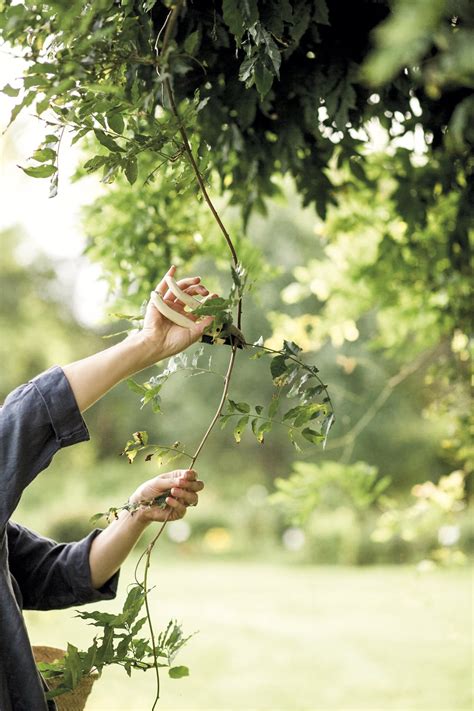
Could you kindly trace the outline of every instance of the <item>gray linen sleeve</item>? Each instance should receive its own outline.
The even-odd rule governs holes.
[[[62,448],[90,438],[66,376],[60,367],[54,367],[38,376],[27,384],[19,387],[9,395],[0,411],[0,530],[2,530],[18,503],[23,491],[40,472],[48,466],[55,453]]]
[[[89,560],[89,553],[93,539],[100,533],[99,529],[94,530],[86,537],[78,542],[68,543],[58,543],[10,521],[7,528],[10,570],[17,583],[22,600],[22,606],[26,609],[44,610],[64,608],[114,598],[116,594],[119,574],[118,572],[98,590],[92,586]]]

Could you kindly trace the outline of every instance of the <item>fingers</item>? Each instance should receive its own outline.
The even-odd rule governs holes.
[[[172,511],[170,518],[173,520],[184,517],[186,510],[186,506],[179,501],[171,497],[167,497],[166,502]]]
[[[191,296],[200,296],[205,297],[209,295],[208,289],[201,284],[196,283],[182,290],[186,293]],[[166,294],[165,299],[170,303],[175,303],[182,304],[183,302],[179,299],[169,290]]]
[[[168,289],[165,279],[165,277],[163,277],[156,287],[155,291],[161,295],[163,297],[164,297]],[[172,265],[167,272],[165,276],[174,276],[174,275],[176,271],[176,266]]]

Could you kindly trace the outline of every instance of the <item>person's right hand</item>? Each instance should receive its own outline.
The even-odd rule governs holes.
[[[196,322],[194,328],[187,328],[177,325],[161,314],[151,301],[148,304],[145,316],[143,328],[140,332],[141,337],[150,345],[150,364],[169,357],[185,349],[200,339],[206,327],[212,323],[212,317],[206,317],[198,321],[197,317],[184,311],[184,306],[171,292],[168,288],[164,277],[154,290],[159,293],[170,307],[183,314],[189,319]],[[200,276],[181,279],[177,282],[181,289],[190,295],[208,296],[209,292],[200,282]],[[177,268],[173,266],[168,270],[167,275],[174,276]]]

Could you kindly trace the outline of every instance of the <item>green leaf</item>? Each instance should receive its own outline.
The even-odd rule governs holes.
[[[270,367],[271,373],[273,380],[277,379],[287,371],[286,361],[286,357],[282,355],[278,355],[273,358],[271,362]]]
[[[262,99],[267,95],[273,83],[273,75],[266,67],[263,62],[259,60],[256,64],[254,70],[255,84],[258,91]]]
[[[113,113],[107,114],[107,123],[110,129],[118,134],[122,134],[125,126],[123,117],[120,112]]]
[[[224,20],[232,34],[236,37],[239,45],[244,31],[244,18],[241,11],[239,2],[235,0],[223,0],[222,5],[223,16]]]
[[[121,147],[117,144],[115,140],[103,131],[99,129],[94,129],[94,133],[99,143],[105,147],[109,150],[113,152],[120,152],[122,151]]]
[[[38,162],[44,162],[51,161],[56,159],[56,151],[50,148],[42,148],[44,149],[39,149],[34,152],[32,156],[32,159]]]
[[[19,95],[20,89],[13,88],[10,84],[6,84],[0,91],[1,92],[10,97],[15,97]]]
[[[315,22],[318,24],[326,25],[330,26],[329,17],[329,11],[327,5],[326,0],[318,0],[315,4],[315,8],[313,17]]]
[[[138,174],[138,169],[137,158],[134,156],[127,161],[125,168],[125,174],[129,183],[134,184],[137,178]]]
[[[48,164],[44,165],[29,167],[25,168],[21,166],[19,166],[28,176],[36,178],[46,178],[52,176],[57,170],[56,165]]]
[[[194,55],[199,47],[200,43],[200,36],[201,34],[199,28],[186,37],[184,44],[184,48],[185,52],[191,55]]]
[[[188,676],[189,676],[189,668],[185,666],[178,666],[174,667],[171,667],[168,672],[170,677],[176,679],[182,678]]]
[[[273,426],[272,422],[268,421],[264,421],[264,422],[260,424],[253,430],[256,437],[259,443],[262,444],[264,443],[264,433],[271,431]]]
[[[302,348],[295,343],[296,342],[284,340],[283,344],[283,350],[287,355],[291,355],[297,357],[301,354],[302,350]]]
[[[234,429],[233,433],[236,443],[240,443],[241,439],[241,435],[248,423],[251,416],[247,415],[238,420],[236,427]]]
[[[238,402],[238,403],[234,401],[229,399],[228,401],[232,408],[242,413],[249,413],[250,411],[250,406],[248,403],[244,402]]]
[[[325,440],[325,435],[323,435],[314,430],[309,428],[304,428],[301,433],[304,438],[313,444],[317,444]]]
[[[142,385],[141,385],[131,378],[130,378],[126,381],[129,388],[129,389],[136,393],[140,395],[142,395],[147,392],[147,388],[146,388]]]

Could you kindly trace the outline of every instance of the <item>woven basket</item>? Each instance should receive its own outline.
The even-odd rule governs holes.
[[[54,698],[58,711],[83,711],[86,705],[87,699],[90,694],[94,681],[99,677],[99,673],[92,673],[86,677],[83,677],[77,687],[73,690],[60,695]],[[65,656],[66,652],[60,649],[46,646],[33,646],[33,654],[36,662],[40,662],[51,663]],[[47,682],[51,689],[57,686],[60,682],[49,679]]]

